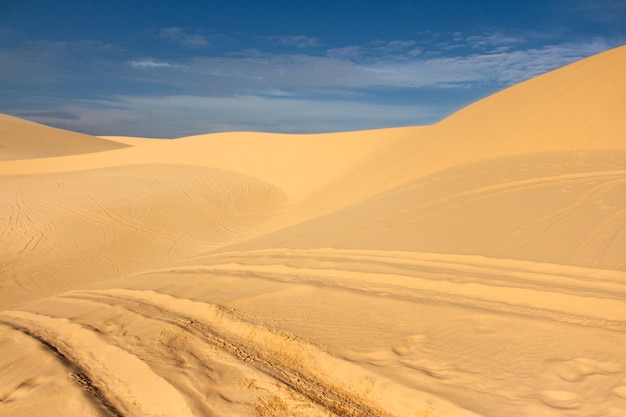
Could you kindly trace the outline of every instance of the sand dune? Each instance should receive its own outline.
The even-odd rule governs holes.
[[[128,146],[125,144],[54,128],[6,115],[0,114],[0,161],[33,158],[42,158],[56,156],[91,153],[122,148]]]
[[[168,140],[78,135],[1,115],[0,138],[0,416],[51,415],[102,416],[224,416],[624,416],[626,412],[626,122],[626,46],[556,70],[488,97],[431,126],[317,135],[286,135],[245,132],[204,135]]]
[[[281,191],[266,183],[241,175],[215,169],[171,164],[165,165],[142,164],[54,174],[7,177],[7,185],[0,190],[0,214],[7,231],[0,238],[4,255],[0,287],[4,296],[0,303],[4,307],[35,297],[54,294],[63,289],[71,289],[77,284],[144,270],[223,245],[281,208],[285,203],[285,197]]]

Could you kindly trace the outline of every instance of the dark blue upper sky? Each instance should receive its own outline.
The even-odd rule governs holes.
[[[323,132],[433,123],[477,99],[540,74],[626,42],[626,0],[462,1],[391,0],[383,1],[324,0],[312,1],[177,1],[3,0],[0,4],[0,111],[51,125],[93,134],[168,137],[227,130],[290,132]]]

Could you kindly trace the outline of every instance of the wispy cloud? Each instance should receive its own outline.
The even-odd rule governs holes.
[[[175,66],[167,62],[163,61],[156,60],[152,58],[141,58],[143,59],[138,59],[130,61],[130,65],[134,68],[143,69],[166,68],[171,68]]]
[[[610,47],[603,41],[593,41],[586,43],[571,43],[519,50],[501,50],[457,56],[450,56],[416,60],[404,63],[393,63],[385,62],[364,66],[364,68],[377,72],[386,85],[413,87],[435,86],[448,87],[456,85],[464,87],[471,83],[494,83],[504,86],[515,84],[605,50]]]
[[[158,33],[159,38],[167,41],[176,43],[189,48],[197,48],[210,46],[211,42],[206,37],[196,33],[188,33],[182,28],[176,27],[161,28]]]
[[[359,61],[379,59],[411,59],[420,55],[423,50],[418,46],[419,42],[414,40],[398,40],[388,41],[376,40],[364,45],[359,45],[345,46],[336,48],[332,48],[326,51],[327,56],[331,58]]]
[[[110,95],[119,94],[123,90],[115,90],[115,81],[157,86],[191,94],[210,96],[232,96],[238,94],[254,94],[261,90],[289,91],[292,95],[299,90],[302,94],[319,93],[328,96],[345,96],[346,92],[375,88],[407,89],[426,87],[450,87],[456,85],[464,88],[473,83],[481,84],[490,83],[506,86],[532,77],[615,46],[602,39],[571,43],[559,43],[530,47],[524,41],[524,36],[498,33],[475,35],[457,33],[440,40],[442,44],[461,45],[461,50],[427,49],[423,40],[411,40],[373,41],[364,45],[352,45],[309,53],[280,53],[255,50],[214,56],[194,55],[188,57],[167,59],[151,56],[129,57],[129,52],[113,45],[96,42],[29,42],[14,50],[0,50],[0,76],[13,85],[42,85],[59,82],[70,83],[88,74],[99,75],[97,86],[105,76],[112,88]],[[178,28],[170,28],[169,34],[177,36],[181,33]],[[140,73],[124,71],[123,67],[144,71]],[[301,41],[306,44],[317,42],[307,38]]]
[[[511,48],[517,45],[523,44],[527,40],[521,36],[516,36],[499,32],[480,35],[472,35],[460,40],[464,42],[473,49],[482,49],[497,48],[501,51],[503,47],[507,49]]]
[[[24,111],[17,113],[17,116],[24,118],[29,118],[41,120],[55,120],[53,121],[68,120],[77,121],[81,119],[79,115],[73,112],[69,111]]]
[[[195,57],[175,64],[148,59],[132,61],[135,68],[155,68],[166,67],[174,69],[164,74],[157,72],[143,75],[157,81],[174,85],[180,89],[202,95],[233,95],[271,89],[290,91],[298,90],[307,94],[315,92],[333,96],[343,96],[347,91],[377,88],[393,88],[398,89],[467,87],[472,84],[492,84],[505,86],[517,83],[607,49],[609,45],[602,41],[592,41],[584,43],[567,43],[536,48],[521,49],[517,48],[503,49],[496,47],[483,51],[461,54],[436,55],[428,54],[409,54],[416,47],[415,43],[407,42],[401,44],[387,43],[380,45],[356,46],[341,50],[331,49],[326,56],[298,54],[261,54],[256,52],[248,56],[226,57]]]
[[[316,47],[321,45],[321,42],[319,38],[302,35],[279,35],[277,36],[269,36],[267,39],[271,42],[281,45],[291,46],[301,49],[311,47]]]
[[[228,97],[168,96],[159,97],[121,96],[114,100],[98,101],[80,101],[60,106],[59,113],[22,111],[15,114],[27,115],[33,120],[70,130],[84,132],[95,135],[127,135],[169,138],[223,131],[259,131],[291,133],[306,133],[344,131],[430,123],[442,111],[435,106],[427,105],[401,105],[361,102],[348,100],[312,99],[243,95]]]
[[[136,54],[120,46],[96,42],[23,42],[17,47],[0,47],[0,112],[25,115],[43,123],[94,134],[121,134],[166,137],[226,130],[260,130],[284,132],[305,132],[360,129],[398,125],[432,123],[446,116],[460,105],[497,90],[616,46],[614,41],[604,39],[569,42],[532,43],[525,34],[495,33],[474,34],[455,33],[444,35],[424,34],[424,39],[383,41],[376,40],[360,45],[347,45],[331,48],[315,38],[277,37],[272,42],[285,42],[296,49],[247,50],[224,51],[210,55],[194,49],[192,54],[166,53],[150,55]],[[190,33],[170,27],[163,35],[178,43]],[[445,105],[439,97],[454,91],[457,102]]]
[[[574,19],[578,21],[584,21],[602,24],[619,23],[623,31],[626,20],[626,0],[604,0],[600,1],[578,0],[562,0],[556,3],[560,16],[570,19]]]

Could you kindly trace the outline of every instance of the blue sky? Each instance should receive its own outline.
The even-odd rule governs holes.
[[[434,123],[477,99],[560,66],[626,43],[626,0],[525,0],[521,1],[419,0],[356,1],[352,0],[285,1],[219,0],[212,1],[118,0],[3,0],[0,4],[0,112],[67,129],[97,135],[119,135],[173,137],[221,131],[261,131],[295,133],[342,131]]]

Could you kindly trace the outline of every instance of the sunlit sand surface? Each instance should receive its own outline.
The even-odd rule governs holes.
[[[484,99],[431,126],[316,135],[284,135],[261,133],[223,133],[166,140],[118,137],[93,137],[55,129],[0,115],[0,415],[5,416],[480,416],[580,416],[617,417],[626,415],[626,81],[626,47],[620,47],[541,76]]]

